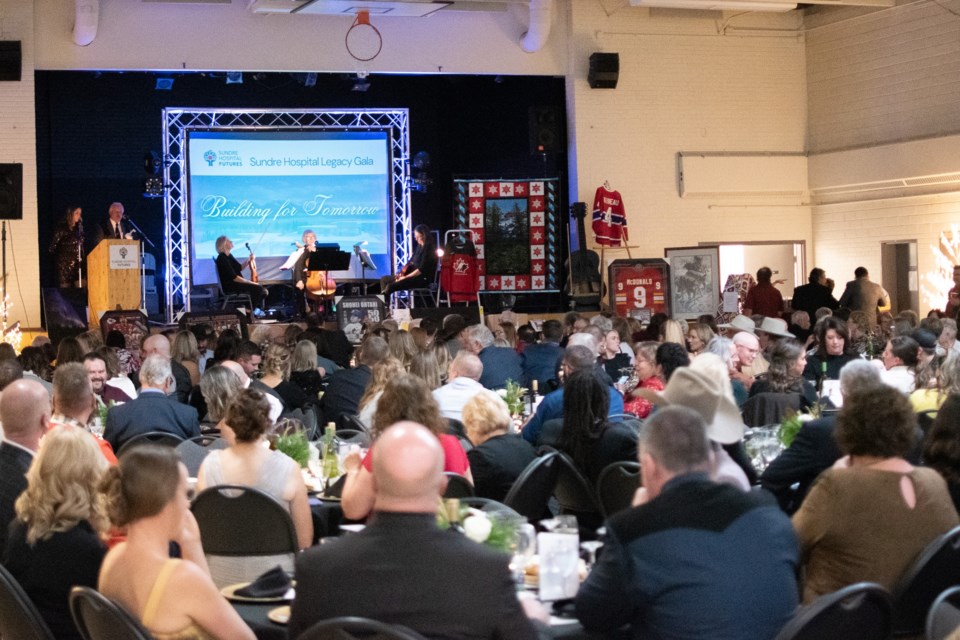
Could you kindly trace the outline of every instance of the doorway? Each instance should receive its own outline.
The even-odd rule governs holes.
[[[720,263],[720,287],[724,287],[729,275],[749,273],[755,277],[758,269],[767,265],[773,272],[773,282],[784,281],[776,286],[786,300],[792,298],[794,287],[806,282],[805,271],[805,245],[804,241],[768,242],[761,241],[745,243],[704,242],[700,245],[719,245]]]
[[[895,315],[903,310],[911,309],[919,312],[919,298],[917,256],[917,240],[907,240],[905,241],[887,242],[881,243],[882,276],[881,284],[888,292],[891,302],[891,313]]]

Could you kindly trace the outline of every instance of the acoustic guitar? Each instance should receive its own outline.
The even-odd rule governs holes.
[[[587,213],[586,203],[576,202],[571,207],[571,216],[576,219],[581,249],[571,252],[567,264],[568,280],[566,292],[570,297],[574,306],[599,306],[604,295],[604,287],[600,270],[600,257],[596,252],[586,248],[585,218]]]

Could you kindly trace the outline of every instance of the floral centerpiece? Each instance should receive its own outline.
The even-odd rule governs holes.
[[[516,518],[504,514],[490,513],[461,504],[457,499],[442,500],[437,513],[437,523],[439,528],[444,529],[456,528],[461,529],[464,535],[475,542],[483,544],[504,552],[510,552],[516,541],[518,526],[523,522]]]
[[[820,404],[815,404],[802,412],[798,412],[792,409],[788,409],[782,422],[777,432],[777,437],[784,447],[789,447],[802,427],[804,423],[819,417],[821,413],[821,408]]]
[[[307,468],[310,457],[310,451],[306,433],[300,429],[288,429],[276,435],[273,440],[272,445],[274,449],[283,453],[291,458],[302,468]]]
[[[528,390],[515,382],[511,379],[507,379],[505,388],[499,390],[499,394],[505,401],[511,414],[515,416],[523,413],[525,404],[524,398]]]

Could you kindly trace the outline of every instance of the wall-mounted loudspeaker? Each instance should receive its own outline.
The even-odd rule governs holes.
[[[529,111],[530,154],[547,153],[558,153],[564,150],[563,135],[564,125],[560,108],[555,106],[530,106]]]
[[[0,81],[21,81],[21,41],[0,41]]]
[[[594,89],[615,89],[618,83],[619,69],[619,53],[608,53],[594,52],[589,59],[589,69],[588,78],[589,86]]]
[[[23,215],[22,208],[22,184],[23,164],[0,164],[0,220],[22,219]]]

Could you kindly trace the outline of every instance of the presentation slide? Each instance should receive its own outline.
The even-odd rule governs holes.
[[[261,282],[292,280],[291,271],[282,269],[296,250],[305,229],[314,230],[320,243],[338,243],[343,251],[353,252],[354,244],[365,242],[377,271],[366,270],[367,279],[391,273],[392,235],[391,179],[388,132],[383,131],[361,132],[325,131],[280,132],[274,131],[203,130],[187,132],[187,173],[192,285],[216,284],[216,238],[226,235],[234,242],[232,253],[242,264],[248,255],[244,244],[248,242],[256,257]],[[333,278],[350,279],[362,277],[359,261],[354,254],[349,271],[331,272]]]

